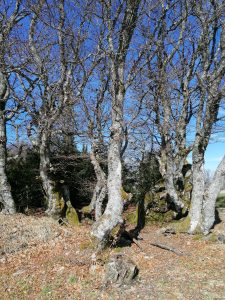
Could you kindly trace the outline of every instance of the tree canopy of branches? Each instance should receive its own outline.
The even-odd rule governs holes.
[[[46,213],[59,218],[61,214],[57,196],[58,183],[63,180],[63,189],[67,190],[66,203],[75,192],[79,198],[80,182],[86,183],[87,195],[90,211],[95,210],[95,222],[91,231],[100,247],[105,247],[113,228],[123,223],[122,213],[124,208],[121,191],[126,183],[122,170],[129,166],[141,176],[134,185],[141,187],[138,196],[142,198],[158,177],[163,179],[167,197],[174,207],[178,218],[188,214],[190,234],[200,231],[208,234],[215,220],[215,203],[224,174],[224,158],[220,164],[210,185],[206,186],[204,179],[204,166],[205,152],[217,125],[223,130],[225,87],[225,1],[202,0],[198,1],[176,0],[118,0],[114,1],[94,0],[52,0],[46,1],[14,0],[10,6],[5,0],[0,2],[0,189],[1,212],[13,214],[17,210],[11,191],[9,180],[14,188],[12,170],[16,174],[20,165],[27,169],[26,159],[9,158],[7,164],[7,152],[10,148],[7,138],[18,148],[17,156],[22,157],[23,147],[35,154],[35,171],[29,177],[38,179],[46,205]],[[185,185],[184,168],[189,158],[192,153],[192,192],[189,199],[191,204],[184,203]],[[20,182],[26,192],[32,180],[26,176]],[[73,164],[78,166],[81,161],[82,170],[67,173],[67,169]]]

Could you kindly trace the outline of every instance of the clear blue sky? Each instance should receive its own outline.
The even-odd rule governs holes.
[[[209,169],[213,171],[215,171],[215,170],[225,154],[225,136],[224,138],[224,142],[212,142],[208,145],[205,156],[205,169]]]

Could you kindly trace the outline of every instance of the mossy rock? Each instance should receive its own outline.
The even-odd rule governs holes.
[[[150,192],[148,192],[145,194],[144,201],[144,206],[146,210],[154,201],[154,193]]]
[[[146,224],[159,222],[163,222],[163,214],[161,213],[156,212],[152,211],[151,210],[148,214],[147,216],[146,214],[145,221]]]
[[[65,206],[65,202],[63,197],[62,197],[61,193],[57,192],[55,192],[54,195],[56,199],[56,208],[58,211],[62,211],[63,210]]]
[[[75,209],[72,205],[70,201],[67,201],[66,220],[67,218],[68,223],[73,226],[75,226],[79,225],[79,218],[77,213]]]
[[[174,211],[171,210],[167,211],[164,215],[163,213],[164,218],[164,222],[170,222],[174,219],[175,215],[174,216]]]
[[[177,232],[181,233],[185,233],[188,232],[188,231],[190,227],[190,218],[188,215],[187,217],[175,222],[174,222],[173,226],[176,231]]]
[[[118,234],[121,228],[121,225],[119,224],[113,228],[110,235],[111,235],[111,237],[115,238]]]
[[[126,201],[130,201],[133,195],[131,194],[133,193],[127,193],[122,186],[121,190],[121,194],[122,200],[126,202]]]
[[[160,192],[165,191],[165,186],[164,181],[165,180],[161,179],[156,183],[155,187],[154,187],[156,192]]]
[[[163,191],[159,192],[155,195],[157,195],[160,201],[162,199],[166,200],[168,196],[167,192]]]
[[[137,225],[138,217],[138,208],[136,208],[136,209],[132,211],[127,213],[125,217],[125,218],[127,222],[128,223],[133,225]]]
[[[158,223],[171,222],[173,220],[174,216],[174,212],[170,210],[169,212],[163,213],[152,211],[147,215],[146,216],[145,220],[146,224],[154,223]]]
[[[81,212],[84,214],[90,214],[91,212],[91,208],[89,204],[88,206],[86,206],[82,207]]]
[[[160,212],[164,213],[168,211],[168,207],[167,203],[165,199],[160,199],[157,204],[157,205],[159,212]]]
[[[184,181],[184,191],[187,192],[191,192],[193,187],[193,186],[190,180],[190,177],[186,177]]]
[[[85,241],[81,243],[79,247],[81,251],[82,250],[91,249],[95,249],[95,247],[94,243],[90,240],[86,241]]]

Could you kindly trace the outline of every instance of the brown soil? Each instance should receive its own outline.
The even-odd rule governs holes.
[[[0,300],[17,299],[89,299],[167,299],[197,299],[225,299],[225,245],[220,243],[202,239],[198,236],[190,236],[185,234],[163,235],[161,227],[154,225],[146,227],[140,235],[144,239],[139,241],[140,249],[134,244],[130,247],[108,250],[98,257],[98,261],[93,261],[93,248],[89,234],[90,225],[84,225],[74,228],[68,226],[64,227],[45,217],[17,215],[13,216],[1,216],[0,215],[0,247],[1,251],[0,262]],[[112,286],[104,284],[104,262],[115,252],[125,254],[135,262],[140,270],[137,279],[130,286]],[[160,243],[176,249],[181,255],[150,245],[152,243]],[[225,222],[216,225],[215,233],[225,233]]]

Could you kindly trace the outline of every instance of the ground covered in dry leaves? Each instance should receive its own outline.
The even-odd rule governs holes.
[[[182,234],[172,234],[164,235],[162,229],[155,225],[145,227],[141,234],[142,240],[138,241],[141,249],[134,244],[130,247],[111,249],[103,253],[97,260],[93,261],[93,248],[89,234],[90,225],[85,224],[75,228],[60,225],[45,216],[27,216],[19,214],[15,216],[0,216],[0,299],[39,299],[130,299],[197,299],[225,299],[225,244],[213,241],[203,240],[199,237]],[[132,285],[124,286],[112,286],[104,282],[104,263],[114,252],[125,254],[135,262],[139,269],[139,275]],[[150,243],[160,243],[176,249],[181,255],[152,246]],[[223,222],[216,226],[216,232],[225,232],[225,223]]]

